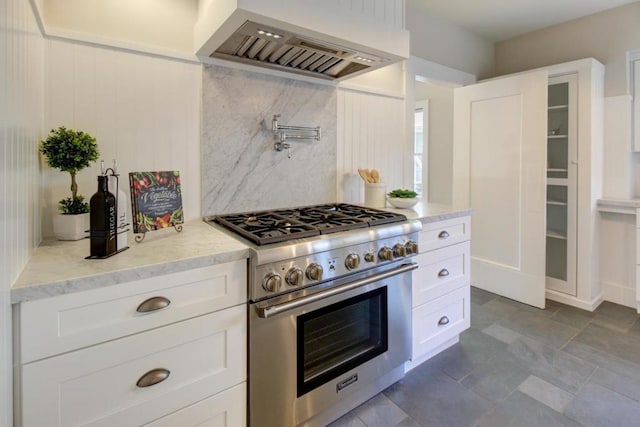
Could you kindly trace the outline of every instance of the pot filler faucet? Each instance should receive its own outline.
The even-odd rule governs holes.
[[[272,131],[277,139],[274,145],[274,149],[277,151],[282,151],[286,149],[288,153],[288,158],[291,158],[291,147],[288,140],[314,140],[319,141],[321,138],[321,127],[308,127],[296,126],[282,125],[278,123],[279,114],[273,115],[272,124]],[[295,133],[287,133],[287,131],[297,132]]]

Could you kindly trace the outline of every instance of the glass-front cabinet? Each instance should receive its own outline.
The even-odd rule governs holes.
[[[550,78],[548,89],[547,146],[547,191],[546,214],[546,288],[576,296],[576,274],[577,222],[576,218],[578,162],[577,139],[577,74],[571,74]]]

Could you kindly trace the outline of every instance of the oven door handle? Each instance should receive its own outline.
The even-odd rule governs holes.
[[[256,308],[257,313],[260,318],[267,318],[286,311],[342,293],[397,275],[408,272],[418,268],[418,263],[409,263],[388,271],[369,277],[348,283],[344,285],[294,300],[280,304],[268,305],[257,305]]]

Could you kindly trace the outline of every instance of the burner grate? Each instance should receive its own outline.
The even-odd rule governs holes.
[[[259,245],[275,243],[292,239],[314,236],[320,234],[319,231],[312,226],[271,212],[256,212],[258,213],[236,214],[215,217],[215,221]]]
[[[271,244],[289,240],[356,229],[403,221],[407,220],[406,216],[390,212],[343,203],[337,203],[295,208],[217,216],[213,220],[259,245]]]
[[[305,208],[301,208],[275,211],[276,213],[312,226],[318,229],[322,235],[351,229],[368,227],[368,223],[359,219],[335,211],[330,209],[325,209],[322,207],[309,207]]]

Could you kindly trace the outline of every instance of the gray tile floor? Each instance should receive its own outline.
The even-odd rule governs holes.
[[[397,426],[450,427],[526,427],[589,426],[607,427],[640,426],[640,316],[633,309],[606,302],[592,313],[547,300],[547,309],[539,310],[472,287],[471,328],[463,333],[459,343],[409,372],[405,378],[333,423],[329,427],[392,427]]]

